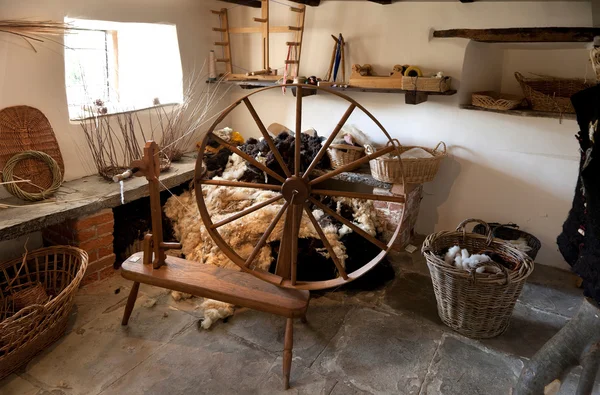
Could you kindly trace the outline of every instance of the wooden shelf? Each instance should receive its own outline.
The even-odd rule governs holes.
[[[500,110],[496,110],[483,108],[464,104],[466,105],[460,105],[460,109],[479,111],[490,112],[507,115],[526,117],[530,117],[549,118],[559,119],[576,120],[576,114],[568,113],[563,113],[563,114],[552,112],[548,112],[536,111],[529,109],[524,109],[506,110],[508,111]]]
[[[600,28],[586,27],[539,27],[535,28],[507,28],[485,29],[461,29],[437,30],[433,32],[433,37],[438,38],[463,38],[470,39],[474,41],[489,43],[584,43],[593,42],[595,36],[600,36]]]
[[[0,241],[12,239],[62,222],[68,219],[75,218],[93,213],[104,208],[111,208],[121,205],[119,184],[109,182],[96,175],[92,175],[76,180],[64,182],[55,197],[55,201],[32,203],[27,203],[13,197],[0,200],[0,205],[4,204],[17,207],[4,208],[0,210]],[[172,188],[192,180],[194,175],[196,159],[186,154],[180,162],[172,163],[170,169],[160,175],[161,184],[167,188]],[[148,182],[144,177],[133,177],[124,181],[124,196],[126,203],[149,195]]]
[[[458,92],[455,90],[449,90],[445,92],[430,92],[396,89],[374,88],[362,88],[349,86],[345,87],[326,87],[326,89],[343,92],[358,92],[381,93],[386,93],[405,94],[405,103],[415,105],[427,101],[427,97],[431,95],[438,96],[452,96]],[[224,81],[223,83],[238,85],[241,89],[255,89],[263,87],[275,86],[277,83],[273,81],[265,81],[257,80],[255,81]]]

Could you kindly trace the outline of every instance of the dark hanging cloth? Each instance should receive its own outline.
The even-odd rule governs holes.
[[[598,133],[598,120],[600,116],[600,84],[577,93],[571,99],[576,112],[580,131],[576,136],[580,144],[581,154],[578,179],[572,206],[566,221],[563,225],[563,231],[558,237],[557,241],[559,249],[567,263],[572,266],[573,271],[583,279],[584,294],[600,303],[600,133]]]

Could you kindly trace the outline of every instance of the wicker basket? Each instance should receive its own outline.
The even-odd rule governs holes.
[[[343,144],[331,144],[328,149],[327,153],[330,159],[332,168],[335,169],[342,166],[346,165],[364,156],[365,147],[360,147]]]
[[[402,76],[402,89],[412,91],[441,92],[445,92],[451,89],[451,81],[450,77],[436,78],[438,77],[418,77]]]
[[[519,96],[499,93],[490,91],[486,91],[484,92],[477,92],[472,94],[472,105],[478,107],[497,110],[502,110],[504,111],[514,109],[520,107],[524,100],[524,98]]]
[[[26,363],[36,354],[61,337],[66,328],[73,303],[73,298],[88,265],[88,254],[79,248],[64,246],[55,246],[37,250],[27,254],[25,259],[18,259],[0,264],[0,319],[0,378],[5,377]],[[19,309],[19,304],[28,306]],[[43,303],[36,305],[36,301]]]
[[[516,240],[520,238],[524,238],[531,250],[525,253],[530,256],[534,261],[541,246],[541,241],[532,235],[519,229],[518,225],[512,223],[508,224],[493,223],[489,223],[492,232],[492,236],[504,240]],[[485,235],[486,230],[484,226],[479,224],[474,227],[473,232],[480,234]]]
[[[64,162],[53,130],[48,120],[42,112],[35,108],[27,106],[15,106],[2,109],[0,113],[0,169],[16,154],[29,150],[44,152],[53,158],[57,163],[64,177]],[[45,163],[36,159],[29,159],[19,162],[15,167],[13,173],[22,179],[30,180],[32,184],[22,183],[19,187],[24,191],[31,193],[36,193],[51,186],[54,180],[53,173]]]
[[[490,338],[502,334],[508,327],[514,306],[526,280],[533,270],[533,262],[529,256],[510,245],[492,237],[489,226],[481,220],[468,219],[462,222],[455,231],[443,231],[429,235],[423,244],[422,251],[426,258],[433,284],[440,318],[447,326],[464,335],[473,338]],[[481,274],[468,272],[445,263],[442,254],[450,247],[455,245],[468,249],[472,253],[487,251],[498,253],[511,263],[515,270],[506,270],[501,274]],[[466,232],[465,225],[471,222],[478,222],[484,226],[487,232],[487,236]]]
[[[570,98],[572,95],[595,84],[589,83],[582,79],[571,79],[551,77],[526,78],[518,72],[515,72],[515,77],[519,83],[523,91],[525,97],[533,110],[538,111],[565,113],[576,113],[571,103]]]
[[[402,146],[398,141],[394,139],[400,153],[402,153],[412,148],[421,148],[431,154],[432,158],[405,158],[399,164],[398,157],[385,155],[369,162],[372,176],[379,181],[390,183],[402,183],[402,174],[404,177],[404,182],[413,184],[429,182],[434,179],[439,169],[441,161],[446,155],[446,146],[444,142],[439,142],[437,146],[433,149],[423,147],[409,146]]]

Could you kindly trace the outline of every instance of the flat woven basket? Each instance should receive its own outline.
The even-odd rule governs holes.
[[[36,354],[61,337],[67,326],[73,303],[73,298],[88,265],[88,256],[86,252],[78,248],[66,246],[56,246],[37,250],[27,254],[25,259],[20,258],[0,264],[0,378],[5,377],[26,363]]]
[[[520,238],[524,238],[531,250],[525,253],[534,261],[541,247],[541,243],[540,240],[531,234],[520,230],[518,225],[512,224],[489,223],[492,233],[492,237],[504,240],[516,240]],[[485,235],[486,229],[483,225],[479,224],[472,229],[474,233]]]
[[[343,144],[331,144],[327,150],[327,153],[330,159],[332,168],[335,169],[342,166],[346,165],[360,158],[365,155],[365,151],[364,147],[360,147]]]
[[[571,103],[570,98],[572,95],[596,84],[580,79],[571,79],[552,77],[547,76],[532,78],[527,78],[515,71],[515,76],[521,87],[524,95],[533,110],[538,111],[565,113],[576,113]]]
[[[533,270],[534,264],[529,256],[510,245],[498,239],[493,239],[488,224],[480,220],[468,219],[459,224],[456,231],[443,231],[429,235],[423,244],[422,251],[426,259],[430,272],[436,297],[439,316],[446,325],[465,336],[473,338],[490,338],[502,334],[508,327],[514,306],[522,290],[524,283]],[[479,274],[449,265],[444,262],[443,255],[451,247],[457,245],[474,254],[483,251],[490,251],[499,254],[515,268],[514,270],[505,269],[502,274]],[[465,226],[472,221],[482,224],[486,230],[486,236],[473,233],[466,233]]]
[[[64,178],[64,162],[53,130],[48,120],[42,112],[35,108],[27,106],[15,106],[3,109],[0,113],[0,169],[4,168],[5,163],[16,154],[28,150],[44,152],[53,158],[57,163]],[[19,186],[24,192],[36,193],[49,188],[53,183],[53,175],[47,164],[40,160],[34,159],[27,159],[18,163],[12,173],[19,178],[29,180],[38,187],[23,182]]]
[[[402,153],[412,148],[421,148],[431,154],[432,158],[403,158],[400,165],[397,156],[384,155],[369,162],[372,176],[379,181],[390,183],[401,183],[403,174],[405,183],[423,183],[432,181],[435,177],[439,169],[442,159],[446,157],[446,146],[444,142],[439,142],[437,146],[433,149],[424,147],[410,146],[402,146],[395,138],[394,141],[400,153]]]
[[[472,94],[472,105],[478,107],[490,109],[506,111],[520,107],[524,101],[524,98],[519,96],[499,93],[490,91],[486,91],[484,92],[476,92]]]

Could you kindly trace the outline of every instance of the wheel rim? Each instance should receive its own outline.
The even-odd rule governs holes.
[[[341,93],[326,88],[299,84],[287,84],[258,89],[233,103],[219,115],[210,127],[200,146],[196,166],[195,181],[196,199],[201,219],[213,241],[229,259],[243,270],[261,279],[282,287],[300,289],[313,290],[337,287],[358,278],[367,272],[383,259],[393,244],[399,233],[406,211],[403,207],[400,220],[390,240],[386,243],[375,238],[315,198],[320,196],[357,198],[374,201],[384,201],[402,203],[406,201],[406,194],[391,196],[312,188],[353,167],[393,151],[400,157],[400,152],[387,131],[373,115],[355,100]],[[326,92],[349,102],[349,106],[327,140],[323,143],[317,155],[305,170],[301,172],[300,144],[295,144],[294,161],[293,169],[289,169],[249,99],[252,95],[283,87],[296,87],[296,104],[295,141],[300,141],[302,130],[302,89],[315,89]],[[357,107],[372,120],[388,140],[389,146],[311,180],[310,176],[345,123]],[[219,138],[213,133],[219,123],[242,103],[244,103],[285,174],[285,178],[231,144]],[[358,269],[350,273],[346,272],[310,209],[310,202],[382,250],[373,258]],[[328,252],[339,275],[333,279],[317,281],[296,281],[298,231],[303,213],[305,213]],[[263,184],[232,181],[204,179],[205,169],[203,164],[204,154],[210,136],[227,150],[240,156],[249,163],[271,176],[278,184]],[[244,258],[238,254],[218,232],[218,228],[283,199],[284,203],[249,256]],[[259,189],[279,192],[276,196],[232,215],[214,224],[207,208],[202,191],[202,185],[210,185]],[[265,245],[274,228],[285,215],[285,221],[278,258],[276,274],[250,267],[253,261]],[[402,185],[405,185],[403,172],[401,168]]]

